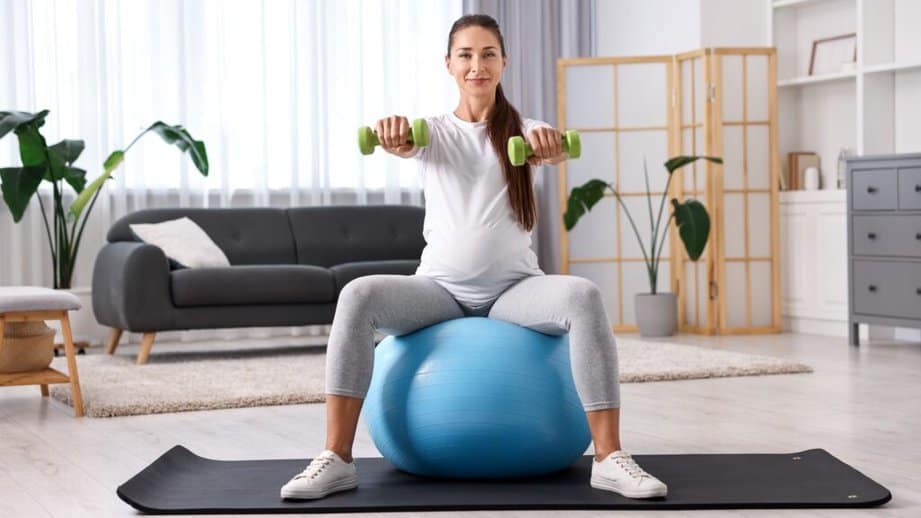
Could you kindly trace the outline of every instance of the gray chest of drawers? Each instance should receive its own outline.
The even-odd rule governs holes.
[[[858,325],[862,323],[921,328],[921,153],[857,157],[849,159],[847,163],[848,187],[848,217],[849,340],[852,345],[859,345]]]

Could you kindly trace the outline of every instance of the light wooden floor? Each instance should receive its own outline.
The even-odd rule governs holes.
[[[843,339],[804,335],[787,334],[749,337],[677,337],[672,341],[795,359],[810,364],[816,373],[807,374],[623,384],[622,437],[625,449],[635,454],[716,452],[785,453],[822,447],[893,491],[893,500],[883,508],[864,510],[800,510],[658,512],[655,516],[921,516],[921,344],[879,343],[854,349]],[[323,405],[280,406],[104,419],[94,418],[74,419],[70,408],[39,396],[39,387],[0,388],[0,517],[132,516],[136,512],[116,497],[115,488],[173,445],[182,444],[201,455],[221,459],[295,458],[312,456],[322,448],[325,415]],[[556,516],[554,512],[484,512],[480,513],[437,513],[432,516]],[[378,456],[362,423],[354,451],[357,456]],[[612,516],[610,512],[566,513],[581,516]],[[648,512],[616,513],[620,516],[650,516]],[[411,516],[390,513],[377,516]]]

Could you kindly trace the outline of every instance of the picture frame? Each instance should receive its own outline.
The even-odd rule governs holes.
[[[855,66],[857,55],[857,40],[856,33],[850,33],[814,40],[812,46],[808,75],[821,75],[851,71]]]

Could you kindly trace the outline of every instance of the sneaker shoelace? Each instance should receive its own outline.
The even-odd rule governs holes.
[[[638,478],[647,477],[649,476],[634,460],[629,454],[625,454],[622,456],[616,456],[615,461],[619,466],[623,467],[630,477]]]
[[[325,457],[321,456],[314,459],[312,461],[304,471],[294,477],[297,479],[308,478],[313,479],[328,466],[334,461],[331,457]]]

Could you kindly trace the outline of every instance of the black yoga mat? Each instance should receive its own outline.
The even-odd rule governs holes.
[[[307,465],[307,459],[239,461],[219,461],[199,457],[182,446],[175,446],[116,490],[126,503],[145,513],[275,513],[468,510],[619,509],[835,508],[879,506],[892,498],[888,490],[820,448],[789,454],[718,454],[634,455],[638,463],[669,486],[668,497],[648,500],[629,499],[610,492],[593,489],[589,483],[592,456],[584,456],[570,468],[545,477],[502,481],[468,481],[428,479],[400,472],[382,458],[358,458],[359,488],[312,501],[283,501],[279,496],[279,488]]]

